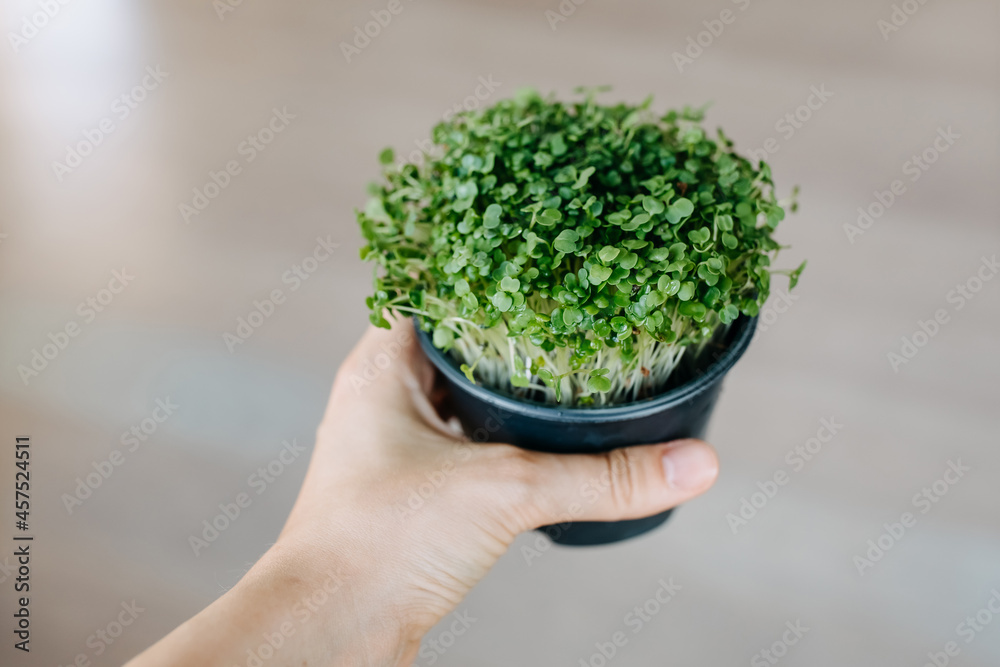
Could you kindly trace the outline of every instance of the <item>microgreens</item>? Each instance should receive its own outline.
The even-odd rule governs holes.
[[[563,103],[528,90],[485,109],[459,114],[432,129],[436,150],[420,164],[395,164],[391,148],[382,152],[384,183],[372,187],[373,198],[357,216],[367,243],[361,256],[376,263],[375,294],[367,300],[373,324],[388,328],[384,313],[416,316],[437,347],[454,353],[469,379],[521,397],[573,406],[620,404],[661,391],[686,350],[694,354],[741,315],[755,317],[770,291],[770,264],[780,247],[771,236],[790,203],[776,201],[769,165],[756,166],[733,151],[733,143],[720,131],[713,141],[702,128],[703,110],[687,108],[656,117],[649,99],[639,105],[598,106],[591,91],[579,102]],[[805,264],[787,273],[793,288]]]

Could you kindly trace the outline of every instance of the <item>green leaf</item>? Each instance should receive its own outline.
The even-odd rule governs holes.
[[[394,151],[391,147],[387,147],[381,151],[378,157],[379,161],[382,165],[387,165],[392,163],[395,159],[394,155]]]
[[[475,378],[473,374],[473,368],[468,365],[463,363],[460,367],[460,369],[465,376],[471,383],[476,384]]]
[[[693,298],[695,291],[695,285],[691,282],[683,282],[680,286],[677,294],[679,301],[686,302]]]
[[[567,253],[575,252],[579,246],[579,236],[576,231],[569,229],[564,229],[556,238],[553,242],[553,247],[560,252]]]
[[[578,190],[586,186],[590,177],[595,171],[595,167],[591,166],[582,170],[572,188]]]
[[[487,207],[483,215],[483,223],[486,228],[495,228],[499,226],[500,222],[500,217],[502,212],[502,208],[499,204],[493,203]]]
[[[599,252],[599,258],[604,262],[610,262],[614,260],[618,255],[620,253],[620,249],[612,246],[604,246]]]
[[[498,292],[493,296],[492,301],[496,308],[502,312],[509,312],[513,304],[513,299],[507,292]]]
[[[707,242],[711,237],[711,232],[707,227],[704,227],[694,230],[688,233],[688,239],[695,244],[702,244]]]
[[[582,320],[583,316],[580,310],[574,307],[568,307],[563,310],[563,322],[570,327],[574,326]]]
[[[700,322],[708,312],[706,306],[699,302],[695,301],[687,301],[680,304],[678,308],[678,312],[683,315],[691,317]]]
[[[619,334],[624,333],[630,329],[630,327],[627,321],[624,317],[620,316],[616,316],[610,321],[610,325],[613,330]]]
[[[620,267],[624,269],[631,269],[635,267],[638,261],[638,255],[633,252],[628,252],[623,256],[619,258],[618,262]]]
[[[658,248],[651,250],[647,257],[651,262],[658,262],[666,260],[669,256],[669,249],[662,247]]]
[[[626,231],[632,231],[647,223],[651,219],[648,213],[642,213],[632,217],[629,221],[622,224],[622,229]]]
[[[454,332],[446,327],[438,326],[433,333],[433,342],[435,346],[441,349],[448,349],[453,343],[455,336]]]
[[[589,390],[594,393],[603,393],[611,390],[612,386],[611,380],[602,376],[591,375],[588,379],[587,385]]]
[[[681,197],[671,203],[667,210],[667,219],[671,224],[675,224],[691,215],[694,209],[693,203],[688,199]]]
[[[798,282],[801,274],[804,270],[808,261],[803,261],[796,269],[789,274],[789,290],[794,289]]]
[[[500,287],[502,291],[509,292],[515,292],[519,290],[520,286],[520,282],[518,279],[508,276],[504,276],[500,282]]]
[[[563,216],[560,210],[549,208],[544,210],[537,218],[538,224],[546,227],[550,227],[562,220]]]
[[[600,265],[593,265],[590,270],[591,283],[600,284],[606,282],[611,276],[613,271],[611,268]]]
[[[651,215],[658,215],[664,211],[665,207],[662,201],[653,197],[645,196],[642,200],[642,207]]]
[[[680,291],[681,285],[680,281],[675,279],[670,279],[670,277],[665,275],[660,277],[657,284],[657,289],[668,297],[676,295]]]

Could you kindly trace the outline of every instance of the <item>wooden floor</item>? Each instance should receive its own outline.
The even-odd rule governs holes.
[[[601,651],[619,630],[627,640],[607,665],[766,665],[765,649],[787,666],[919,666],[954,640],[960,666],[1000,664],[1000,619],[981,611],[1000,588],[1000,352],[1000,279],[997,274],[1000,155],[1000,6],[989,0],[893,2],[576,0],[572,2],[405,0],[373,39],[356,36],[388,2],[95,1],[63,4],[47,19],[33,0],[9,0],[0,11],[6,44],[0,49],[0,409],[3,559],[11,554],[14,436],[32,436],[32,653],[11,650],[12,574],[1,568],[2,665],[68,665],[81,653],[98,665],[119,664],[230,587],[274,539],[304,474],[305,457],[289,465],[228,528],[196,555],[188,542],[292,439],[310,444],[335,368],[365,327],[370,268],[360,263],[354,218],[384,145],[408,154],[450,108],[490,103],[526,85],[566,95],[577,85],[614,84],[609,100],[655,96],[657,107],[712,102],[709,124],[723,126],[743,150],[766,151],[781,190],[801,185],[801,211],[781,224],[782,265],[810,264],[792,299],[775,296],[751,348],[729,377],[710,433],[723,462],[716,489],[677,512],[668,525],[643,539],[605,548],[535,550],[537,537],[525,535],[462,607],[476,621],[458,638],[435,630],[417,664],[465,667],[604,665]],[[276,288],[288,297],[244,342],[223,338]],[[108,648],[96,636],[133,600],[143,611]],[[287,276],[320,242],[340,245],[304,280]],[[668,605],[651,602],[669,579],[682,587]],[[266,127],[267,144],[247,141]],[[896,527],[908,511],[916,523]]]

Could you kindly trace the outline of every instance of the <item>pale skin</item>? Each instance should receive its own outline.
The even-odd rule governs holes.
[[[127,664],[133,667],[196,665],[245,666],[255,655],[266,666],[407,666],[416,658],[422,636],[456,607],[522,532],[567,519],[606,521],[649,516],[686,501],[709,489],[718,474],[718,460],[711,446],[695,439],[632,447],[601,455],[562,455],[531,452],[504,444],[472,443],[438,415],[433,369],[419,349],[409,321],[395,321],[392,331],[370,328],[339,369],[300,494],[277,541],[234,588]],[[399,352],[372,380],[369,362],[388,348]],[[426,482],[434,476],[445,481],[428,494]],[[414,491],[423,485],[427,498],[413,504]],[[596,499],[581,492],[588,485],[601,490]]]

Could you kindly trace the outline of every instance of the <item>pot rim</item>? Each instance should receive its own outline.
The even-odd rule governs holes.
[[[555,407],[544,404],[524,401],[471,382],[464,375],[453,358],[434,346],[428,334],[422,330],[415,318],[415,327],[420,346],[436,368],[442,372],[451,383],[484,402],[506,412],[537,419],[566,423],[597,423],[644,417],[664,411],[685,402],[710,388],[726,374],[746,350],[756,329],[757,318],[741,315],[732,325],[738,328],[728,347],[702,374],[660,395],[627,404],[608,407],[578,408]]]

